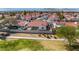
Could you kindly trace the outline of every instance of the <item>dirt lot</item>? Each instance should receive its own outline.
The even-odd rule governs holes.
[[[43,40],[45,41],[41,41],[41,44],[46,48],[53,51],[65,51],[66,49],[67,48],[63,45],[65,45],[63,41],[52,40],[51,42],[51,40],[47,41]]]

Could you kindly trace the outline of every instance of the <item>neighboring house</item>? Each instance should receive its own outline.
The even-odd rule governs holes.
[[[37,13],[35,14],[36,18],[40,17],[40,13]]]
[[[23,21],[21,20],[16,22],[18,22],[19,29],[18,30],[22,31],[27,29],[29,27],[27,26],[28,22],[27,21]]]
[[[53,14],[48,17],[48,21],[53,22],[51,21],[56,21],[60,20],[59,16]]]
[[[75,27],[79,26],[78,22],[53,22],[53,28],[64,26],[68,26]]]
[[[29,22],[30,22],[32,17],[30,16],[32,15],[26,15],[25,18],[26,21]]]
[[[55,28],[60,27],[65,25],[65,22],[53,22],[53,28]]]
[[[28,23],[27,26],[29,27],[28,30],[47,30],[48,24],[48,22],[39,20],[33,20],[33,21]]]
[[[78,26],[78,22],[65,22],[65,26],[69,26],[76,27]]]
[[[48,15],[44,15],[39,18],[46,20],[48,19]]]
[[[32,20],[36,19],[37,17],[35,13],[31,13]]]
[[[21,20],[21,15],[19,14],[14,15],[16,16],[16,19]]]
[[[53,22],[52,24],[52,28],[55,28],[63,26],[68,26],[75,27],[79,26],[79,22]]]
[[[28,23],[27,22],[20,20],[16,22],[18,23],[18,26],[24,26]]]

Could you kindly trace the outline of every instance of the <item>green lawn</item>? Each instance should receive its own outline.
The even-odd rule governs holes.
[[[57,51],[66,50],[64,44],[64,42],[62,41],[56,41],[42,40],[27,40],[21,39],[19,40],[8,40],[10,41],[6,40],[1,40],[0,43],[0,51]]]

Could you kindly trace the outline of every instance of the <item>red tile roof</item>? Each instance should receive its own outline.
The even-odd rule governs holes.
[[[29,27],[37,26],[35,27],[42,26],[47,26],[48,24],[48,22],[39,20],[35,20],[29,23],[28,24]]]
[[[26,21],[27,19],[30,20],[31,18],[31,16],[29,15],[27,16],[25,16]]]
[[[66,21],[65,26],[71,26],[75,27],[78,26],[78,23],[75,24],[75,22],[67,22]]]
[[[23,21],[18,21],[18,25],[21,26],[25,26],[27,24]]]

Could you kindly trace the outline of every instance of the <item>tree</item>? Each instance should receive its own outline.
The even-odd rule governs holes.
[[[59,15],[60,20],[64,19],[65,18],[63,14],[61,13],[57,13],[58,17]]]
[[[76,36],[79,40],[79,26],[77,26],[76,29]]]
[[[3,20],[0,24],[0,28],[2,28],[6,26],[13,25],[17,26],[15,25],[17,25],[17,20],[16,19],[11,17],[12,18],[7,18],[3,19]]]
[[[3,13],[2,16],[0,19],[5,19],[5,17]]]
[[[76,28],[72,27],[60,27],[62,28],[58,28],[56,31],[56,34],[60,37],[64,37],[66,40],[67,38],[67,40],[69,44],[70,47],[75,41],[76,43]]]
[[[25,11],[23,11],[23,15],[26,15],[27,12]]]

